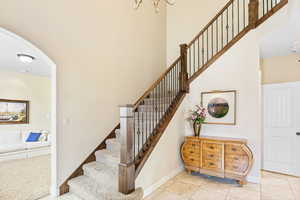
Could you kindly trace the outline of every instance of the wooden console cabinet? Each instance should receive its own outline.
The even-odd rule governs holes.
[[[190,172],[194,171],[213,176],[224,178],[228,178],[236,180],[242,185],[246,183],[246,177],[250,170],[252,166],[253,162],[253,155],[251,151],[247,145],[247,140],[243,139],[228,138],[218,137],[208,137],[204,136],[202,137],[186,137],[184,143],[181,148],[181,156],[184,162],[186,170]]]

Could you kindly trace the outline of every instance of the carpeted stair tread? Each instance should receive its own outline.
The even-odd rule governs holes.
[[[95,152],[96,160],[96,161],[104,163],[108,165],[118,166],[118,165],[120,162],[120,151],[116,151],[112,152],[107,149],[102,149],[104,150],[100,150]]]
[[[115,189],[117,189],[118,183],[118,166],[115,166],[107,165],[104,163],[102,163],[94,161],[87,164],[83,165],[84,175],[91,178],[92,179],[99,184],[110,185]]]
[[[140,187],[134,192],[129,195],[124,195],[120,193],[116,190],[110,186],[107,185],[99,184],[92,179],[86,176],[79,176],[69,181],[68,183],[70,186],[70,192],[81,198],[85,200],[138,200],[142,199],[143,195],[143,191]]]

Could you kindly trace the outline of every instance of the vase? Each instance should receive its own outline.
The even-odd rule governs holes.
[[[196,137],[199,137],[202,125],[201,123],[194,122],[193,125],[194,133]]]

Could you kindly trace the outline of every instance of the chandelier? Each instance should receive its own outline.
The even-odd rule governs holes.
[[[156,12],[159,12],[159,4],[161,0],[152,0],[153,2],[154,7]],[[134,0],[134,8],[137,9],[139,8],[143,1],[144,0]],[[167,4],[172,5],[174,5],[175,1],[176,0],[164,0]]]

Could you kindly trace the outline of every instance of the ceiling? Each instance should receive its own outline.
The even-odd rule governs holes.
[[[282,56],[289,55],[295,53],[300,53],[300,25],[299,21],[300,17],[300,4],[298,0],[292,0],[289,3],[290,8],[289,13],[289,17],[288,21],[284,26],[280,27],[276,30],[269,33],[263,39],[260,44],[261,56],[262,58],[266,58],[276,56]]]
[[[28,73],[33,75],[49,77],[51,76],[51,67],[44,58],[44,56],[36,49],[32,47],[27,43],[23,42],[10,35],[6,34],[0,32],[0,70],[5,70],[17,72],[22,73]],[[21,62],[17,56],[17,54],[26,54],[35,57],[35,60],[31,63],[26,64]]]

